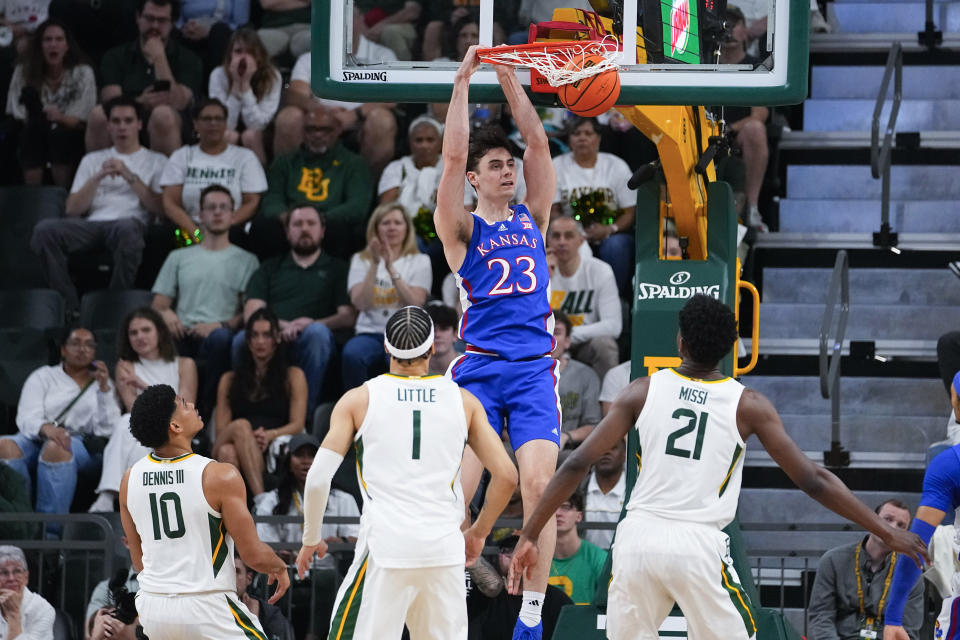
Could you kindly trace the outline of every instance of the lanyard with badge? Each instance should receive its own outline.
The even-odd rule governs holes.
[[[867,640],[877,640],[878,632],[882,625],[882,618],[886,599],[892,580],[893,570],[896,563],[897,552],[891,552],[889,565],[880,600],[877,607],[877,617],[867,616],[865,608],[860,565],[860,555],[863,544],[858,544],[855,553],[855,570],[859,612],[858,624],[860,628],[858,637]]]

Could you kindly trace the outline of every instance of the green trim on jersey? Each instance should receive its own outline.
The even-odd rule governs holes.
[[[267,640],[266,636],[258,630],[256,624],[251,621],[247,615],[232,602],[228,596],[224,596],[236,623],[242,630],[248,640]]]
[[[729,467],[726,475],[718,491],[718,497],[722,497],[728,485],[735,467],[744,451],[744,448],[738,444],[735,449],[730,466]]]
[[[366,554],[350,587],[344,592],[345,598],[340,604],[331,624],[328,640],[351,640],[354,634],[359,611],[362,599],[364,581],[369,559]]]
[[[208,514],[208,520],[212,554],[212,561],[214,577],[217,576],[227,557],[227,552],[228,546],[225,539],[225,532],[223,519]]]
[[[364,478],[363,477],[363,448],[362,437],[360,437],[355,440],[356,464],[357,470],[360,483],[363,488],[365,493],[368,493]]]
[[[425,380],[436,379],[444,377],[442,374],[431,374],[424,376],[415,376],[402,374],[392,373],[385,373],[384,376],[396,378],[406,380]]]
[[[727,381],[731,379],[729,376],[718,379],[712,380],[708,380],[689,377],[682,374],[678,372],[672,368],[667,369],[680,377],[687,380],[707,384],[714,384],[721,383]]]
[[[194,455],[196,455],[195,453],[191,452],[174,457],[169,459],[165,458],[158,457],[155,453],[150,452],[147,457],[151,462],[160,463],[173,463],[178,462]]]
[[[744,623],[748,636],[752,637],[757,632],[757,626],[751,609],[752,609],[749,597],[745,592],[742,587],[729,573],[726,563],[721,562],[721,573],[724,589],[728,594],[734,607]]]

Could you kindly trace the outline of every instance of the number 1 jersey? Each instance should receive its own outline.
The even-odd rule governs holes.
[[[234,542],[226,530],[221,514],[211,508],[203,492],[202,475],[205,468],[212,460],[192,453],[170,459],[160,458],[151,453],[131,466],[127,490],[127,506],[141,540],[143,569],[138,575],[139,588],[148,593],[167,594],[183,594],[224,591],[235,592]]]
[[[666,519],[724,527],[735,518],[741,484],[745,445],[737,427],[737,410],[744,386],[731,378],[707,381],[688,378],[669,368],[651,374],[645,404],[635,424],[639,438],[640,470],[628,504],[628,517],[647,514]]]
[[[463,312],[458,336],[477,351],[496,354],[508,360],[521,360],[550,353],[553,349],[553,316],[549,302],[550,296],[549,275],[543,237],[525,204],[512,206],[512,215],[506,220],[490,223],[474,214],[472,234],[464,261],[456,275]]]

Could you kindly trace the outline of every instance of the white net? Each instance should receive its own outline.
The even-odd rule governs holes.
[[[478,52],[480,60],[487,63],[528,67],[534,69],[542,75],[552,87],[573,83],[588,77],[618,68],[617,61],[619,51],[616,39],[611,36],[607,36],[598,41],[545,42],[513,47],[497,47],[485,49]],[[590,55],[600,56],[601,60],[587,67],[582,62]],[[572,60],[577,63],[567,66]]]

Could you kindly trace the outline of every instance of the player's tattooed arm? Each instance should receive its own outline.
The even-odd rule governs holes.
[[[466,568],[473,582],[479,591],[489,598],[494,598],[504,589],[504,579],[494,567],[481,556],[477,560],[475,564]]]

